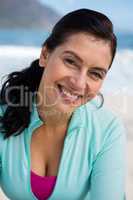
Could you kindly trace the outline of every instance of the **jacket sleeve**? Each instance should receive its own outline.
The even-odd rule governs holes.
[[[91,183],[90,194],[91,200],[124,200],[125,198],[125,194],[126,164],[126,141],[125,132],[122,124],[117,118],[108,128],[107,132],[108,132],[106,140],[105,140],[100,152],[98,154],[93,164],[93,167],[91,175]]]

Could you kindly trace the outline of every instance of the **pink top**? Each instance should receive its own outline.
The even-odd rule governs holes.
[[[31,172],[31,185],[32,191],[37,198],[39,200],[47,200],[49,198],[53,191],[56,181],[56,176],[45,176],[43,177],[36,174],[32,171]]]

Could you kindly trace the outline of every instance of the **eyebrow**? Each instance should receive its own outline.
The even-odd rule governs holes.
[[[76,58],[80,63],[83,63],[83,60],[75,53],[73,51],[67,50],[66,52],[65,50],[63,54],[70,54]],[[107,70],[101,67],[92,67],[91,70],[96,70],[102,72],[106,74],[107,72]]]
[[[77,54],[72,51],[67,51],[69,50],[65,51],[64,50],[64,54],[70,54],[76,58],[79,62],[83,63],[83,61]]]
[[[103,68],[99,67],[92,67],[91,70],[96,70],[101,72],[105,74],[107,74],[107,70]]]

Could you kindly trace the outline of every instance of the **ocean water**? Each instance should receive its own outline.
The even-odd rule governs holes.
[[[49,34],[50,33],[42,30],[34,30],[16,29],[12,29],[14,30],[8,29],[0,29],[0,45],[5,45],[28,46],[33,46],[40,47],[43,43],[45,39]],[[133,33],[129,33],[127,32],[123,33],[118,32],[116,35],[118,39],[118,49],[133,49]]]
[[[38,31],[15,30],[14,31],[8,30],[0,30],[0,79],[1,81],[0,86],[4,80],[4,77],[9,73],[13,71],[20,70],[24,68],[29,66],[32,61],[37,58],[39,58],[42,43],[48,35],[48,32]],[[113,94],[126,93],[133,95],[133,35],[128,33],[124,33],[124,34],[119,33],[117,36],[118,36],[118,48],[116,56],[110,71],[109,71],[105,80],[103,84],[102,91],[104,93],[109,93]]]

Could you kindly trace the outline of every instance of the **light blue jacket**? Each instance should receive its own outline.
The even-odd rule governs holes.
[[[78,108],[73,114],[69,124],[65,140],[61,159],[56,184],[53,192],[49,199],[50,200],[123,200],[125,191],[125,136],[123,126],[118,118],[104,107],[96,110],[92,102]],[[30,143],[33,130],[40,126],[43,122],[39,118],[35,103],[34,105],[31,118],[31,122],[28,128],[25,129],[21,135],[14,137],[12,136],[4,141],[2,134],[0,134],[0,157],[1,161],[0,182],[2,189],[9,199],[14,200],[38,200],[31,191],[30,180]]]

